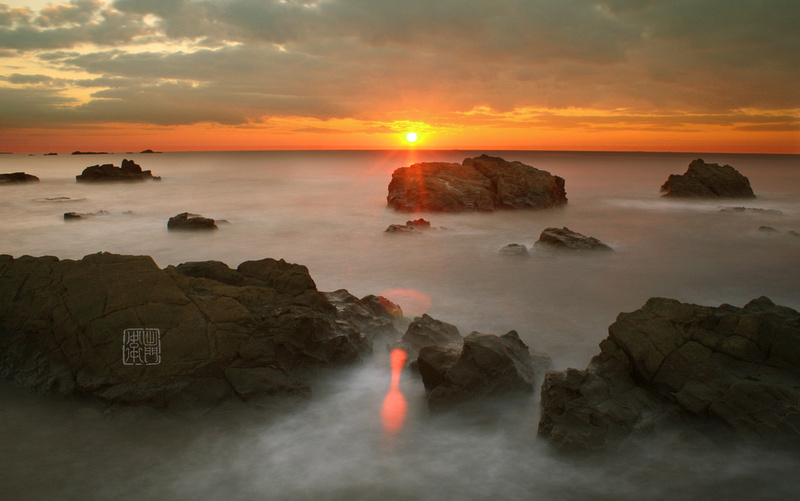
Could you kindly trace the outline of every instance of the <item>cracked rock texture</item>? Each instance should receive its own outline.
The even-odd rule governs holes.
[[[501,158],[483,155],[479,157],[465,159],[462,164],[441,162],[418,163],[395,170],[388,188],[387,204],[396,210],[408,212],[423,211],[446,212],[477,211],[491,211],[499,209],[546,208],[567,204],[564,179],[520,162],[508,162]]]
[[[592,359],[587,369],[548,373],[542,388],[542,413],[538,432],[561,449],[600,448],[634,434],[676,426],[705,434],[710,438],[721,434],[776,443],[797,442],[800,437],[800,313],[789,308],[775,305],[767,297],[760,297],[741,308],[725,305],[716,308],[681,303],[672,299],[652,298],[639,310],[621,314],[609,328],[609,337],[600,343],[601,353]]]
[[[60,260],[56,257],[0,256],[0,376],[41,392],[54,391],[63,394],[92,394],[111,404],[147,405],[152,407],[208,409],[229,398],[260,404],[274,397],[308,394],[315,376],[321,369],[355,362],[371,350],[373,335],[400,336],[392,324],[398,309],[386,299],[373,296],[358,299],[343,290],[327,294],[318,291],[305,266],[269,259],[244,262],[235,270],[218,261],[195,262],[160,269],[150,257],[98,253],[79,260]],[[160,360],[154,365],[124,365],[123,360],[123,332],[135,328],[159,329]]]

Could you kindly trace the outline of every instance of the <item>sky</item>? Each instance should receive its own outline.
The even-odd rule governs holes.
[[[39,152],[159,150],[390,149],[410,147],[427,149],[675,151],[765,153],[800,153],[800,0],[73,0],[68,2],[24,0],[0,5],[0,151]],[[419,138],[412,145],[405,136],[413,130]]]

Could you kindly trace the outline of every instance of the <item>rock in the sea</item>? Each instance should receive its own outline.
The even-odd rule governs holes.
[[[192,263],[159,269],[150,257],[100,253],[75,261],[52,257],[0,256],[0,376],[41,392],[93,395],[111,404],[141,405],[172,410],[192,407],[206,410],[231,397],[262,405],[266,400],[306,394],[320,371],[357,361],[372,349],[372,336],[387,333],[394,318],[378,298],[358,299],[343,293],[329,297],[318,291],[306,267],[272,259],[244,262],[235,271],[220,262]]]
[[[37,182],[41,179],[33,175],[22,172],[15,172],[13,173],[6,173],[0,174],[0,184],[10,184],[32,182]]]
[[[169,230],[216,230],[218,227],[213,219],[200,216],[200,215],[184,212],[172,217],[168,221],[167,226]]]
[[[395,224],[390,225],[385,231],[385,233],[409,233],[414,234],[418,233],[418,230],[427,230],[431,229],[431,223],[425,219],[419,218],[420,219],[408,221],[403,225]]]
[[[140,166],[131,160],[123,159],[120,168],[110,164],[96,165],[85,168],[81,175],[76,176],[76,182],[94,182],[117,181],[138,181],[153,180],[160,181],[161,177],[153,176],[150,170],[143,171]]]
[[[755,213],[769,215],[773,215],[778,216],[783,215],[782,211],[774,209],[770,209],[756,208],[736,206],[737,207],[724,207],[720,209],[720,212],[747,213]]]
[[[479,157],[465,159],[462,164],[438,162],[415,164],[395,170],[388,188],[387,204],[398,211],[439,211],[450,212],[473,211],[492,211],[497,209],[548,208],[567,203],[564,179],[520,162],[508,162],[500,158],[483,155]]]
[[[561,228],[550,227],[545,229],[540,235],[539,239],[535,243],[536,246],[545,247],[554,249],[578,252],[589,251],[611,251],[613,249],[599,240],[593,237],[589,237],[571,230],[565,227]]]
[[[418,367],[426,388],[430,390],[428,397],[429,409],[434,412],[450,409],[461,404],[485,398],[533,392],[537,381],[551,365],[549,356],[537,353],[534,357],[515,331],[511,331],[506,334],[499,336],[473,332],[464,339],[460,353],[450,348],[432,346],[421,348],[418,358]]]
[[[105,210],[101,210],[91,213],[86,213],[68,212],[63,214],[64,221],[72,221],[85,219],[90,218],[95,216],[108,215],[109,213]]]
[[[435,346],[446,347],[452,345],[460,346],[462,342],[462,338],[456,326],[433,318],[426,314],[414,319],[408,327],[401,341],[410,359],[416,357],[420,349],[427,346]]]
[[[499,253],[503,255],[517,257],[529,257],[529,253],[527,247],[521,244],[512,243],[505,246],[499,250]]]
[[[681,175],[672,174],[661,188],[664,197],[687,198],[755,198],[749,180],[730,165],[708,164],[701,159],[697,159],[691,162],[685,174]]]
[[[609,328],[609,337],[600,343],[601,353],[592,359],[587,369],[548,373],[543,384],[539,434],[561,449],[593,449],[602,448],[636,434],[680,427],[714,437],[736,437],[776,443],[800,443],[800,313],[787,307],[777,306],[762,296],[741,308],[725,305],[716,308],[681,303],[673,299],[651,298],[640,310],[621,314]]]

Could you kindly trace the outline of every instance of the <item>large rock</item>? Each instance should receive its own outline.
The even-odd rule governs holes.
[[[435,346],[446,347],[450,345],[461,345],[463,339],[460,334],[456,326],[433,318],[426,314],[414,319],[407,329],[401,341],[410,359],[416,357],[420,349],[427,346]]]
[[[0,184],[11,184],[33,182],[37,182],[41,180],[36,176],[22,172],[15,172],[13,173],[4,173],[0,174]]]
[[[777,443],[800,443],[800,312],[774,304],[762,296],[740,309],[726,304],[717,308],[685,304],[670,299],[652,298],[639,310],[621,314],[609,328],[609,336],[600,345],[601,351],[583,372],[571,368],[564,372],[548,373],[542,388],[542,410],[539,433],[561,449],[601,448],[635,434],[678,426],[694,433],[700,432],[713,439],[731,434],[737,437]]]
[[[214,219],[208,218],[195,214],[184,212],[172,217],[168,220],[167,226],[168,230],[188,231],[205,230],[216,230],[218,227]]]
[[[150,257],[99,253],[74,261],[52,257],[0,256],[0,376],[41,392],[93,395],[109,403],[171,408],[201,407],[207,409],[230,397],[261,404],[267,399],[306,394],[319,371],[357,361],[370,351],[374,335],[390,335],[394,341],[400,334],[391,328],[394,317],[377,297],[358,299],[344,292],[329,296],[319,292],[305,267],[271,259],[245,262],[234,271],[221,262],[190,263],[159,269]]]
[[[387,204],[396,210],[409,212],[428,211],[458,212],[463,211],[492,211],[497,209],[548,208],[567,203],[563,179],[519,162],[508,162],[500,158],[483,155],[479,157],[465,159],[462,164],[438,162],[415,164],[395,170],[388,188]]]
[[[749,179],[729,165],[707,164],[701,159],[697,159],[691,162],[685,174],[681,175],[672,174],[661,188],[664,197],[685,198],[755,198]]]
[[[428,404],[431,411],[435,412],[449,409],[468,402],[493,397],[533,392],[537,381],[551,365],[549,356],[537,353],[534,357],[515,331],[511,331],[506,334],[499,336],[473,332],[465,338],[460,353],[450,348],[431,346],[420,349],[418,360],[418,367],[426,389],[430,390],[428,397]]]
[[[561,228],[550,227],[545,229],[540,235],[539,239],[535,242],[535,246],[559,250],[580,252],[585,251],[611,251],[613,249],[596,238],[587,236],[573,231],[565,227]]]
[[[110,164],[95,165],[85,168],[82,174],[76,176],[76,182],[96,182],[119,181],[136,181],[155,180],[159,181],[161,178],[157,176],[153,176],[150,170],[143,171],[140,166],[131,160],[123,159],[120,168]]]

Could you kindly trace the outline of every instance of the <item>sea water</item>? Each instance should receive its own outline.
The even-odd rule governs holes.
[[[474,330],[500,335],[514,328],[531,349],[550,353],[556,369],[585,368],[619,312],[636,310],[650,297],[661,296],[704,305],[742,304],[763,294],[779,304],[800,309],[800,238],[788,232],[800,230],[800,156],[702,154],[704,161],[731,165],[748,177],[758,198],[749,200],[674,201],[660,198],[659,188],[671,173],[683,173],[697,154],[443,151],[407,150],[342,152],[226,152],[39,156],[1,155],[0,172],[24,171],[40,177],[42,182],[0,187],[0,253],[77,259],[99,251],[151,255],[160,267],[211,258],[235,267],[243,261],[271,257],[307,265],[320,291],[345,288],[355,295],[382,294],[399,303],[409,318],[424,313],[457,326],[463,336]],[[409,404],[406,427],[388,442],[380,427],[380,406],[389,385],[388,354],[376,347],[374,359],[318,386],[310,403],[293,412],[235,426],[216,421],[109,420],[84,404],[32,395],[4,383],[0,388],[0,494],[10,498],[345,499],[662,499],[671,498],[784,499],[797,494],[800,454],[751,448],[694,448],[658,437],[609,456],[562,456],[536,439],[539,394],[511,406],[489,409],[481,416],[429,416],[420,381],[405,373],[399,385]],[[565,178],[568,204],[558,209],[467,214],[398,213],[386,207],[387,187],[394,169],[421,161],[460,161],[484,153],[517,160]],[[511,242],[531,247],[545,227],[565,227],[607,242],[615,251],[598,255],[558,255],[533,248],[527,260],[501,255],[498,250]],[[128,184],[78,184],[74,178],[88,165],[119,162],[131,158],[163,181]],[[167,232],[167,219],[186,211],[229,222],[213,233]],[[385,227],[420,217],[430,221],[433,229],[419,234],[385,235]],[[95,213],[108,212],[73,222],[63,220],[64,212]],[[738,212],[721,210],[735,206],[766,210]]]

